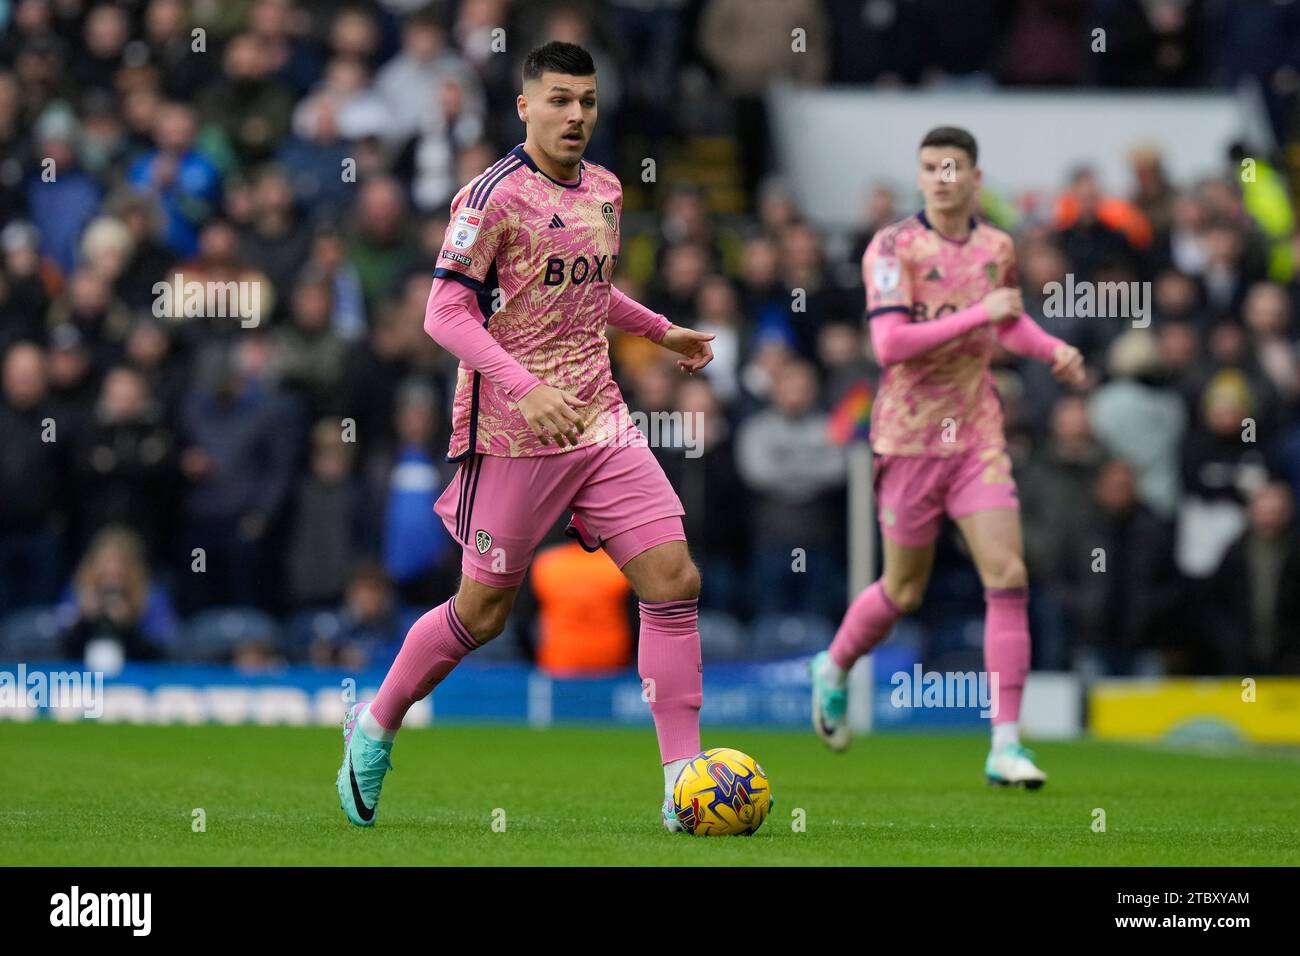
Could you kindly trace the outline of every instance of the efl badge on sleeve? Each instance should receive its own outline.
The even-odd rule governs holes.
[[[482,215],[479,211],[466,209],[461,211],[457,214],[452,232],[452,245],[458,249],[469,249],[475,241],[482,223]]]
[[[881,257],[875,261],[873,274],[874,284],[877,291],[882,293],[889,292],[897,288],[900,278],[900,265],[898,259],[891,257]]]
[[[618,228],[616,213],[613,204],[607,201],[603,203],[601,209],[603,217],[610,231],[617,232]]]

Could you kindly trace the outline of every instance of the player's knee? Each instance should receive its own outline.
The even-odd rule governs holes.
[[[662,599],[668,601],[689,600],[697,598],[701,588],[701,580],[699,570],[690,559],[684,559],[674,564],[666,576],[664,586],[668,596]]]
[[[994,563],[988,574],[987,587],[999,589],[1016,588],[1023,588],[1027,586],[1027,571],[1024,561],[1019,555],[1009,554]]]
[[[701,589],[701,577],[698,567],[688,559],[683,562],[683,567],[678,577],[677,586],[682,596],[680,599],[693,599],[699,596]]]
[[[498,637],[503,631],[511,609],[507,606],[494,605],[471,615],[471,619],[462,622],[478,642],[484,643]]]
[[[642,588],[646,593],[638,595],[641,600],[656,603],[697,599],[701,589],[701,578],[697,567],[687,556],[664,567],[651,584]]]
[[[509,598],[492,597],[479,597],[466,601],[457,600],[457,611],[463,625],[478,642],[484,643],[493,639],[503,632],[510,613],[513,601]]]
[[[897,609],[904,615],[913,613],[920,608],[923,600],[926,582],[922,580],[910,579],[899,582],[885,582],[884,589],[886,594]]]

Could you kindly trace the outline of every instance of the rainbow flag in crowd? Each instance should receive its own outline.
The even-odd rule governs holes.
[[[865,440],[868,436],[873,394],[868,383],[865,379],[856,383],[849,389],[832,410],[829,418],[828,431],[830,439],[838,445],[845,445],[856,440]]]

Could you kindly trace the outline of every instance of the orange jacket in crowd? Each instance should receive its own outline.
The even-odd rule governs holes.
[[[539,552],[532,565],[531,584],[539,606],[540,638],[537,659],[542,669],[556,677],[622,670],[631,663],[633,643],[627,605],[630,586],[620,570],[603,550],[590,554],[576,542],[568,542]]]
[[[1097,219],[1104,225],[1123,234],[1134,249],[1144,250],[1150,247],[1153,241],[1153,229],[1146,215],[1134,204],[1119,198],[1105,197],[1099,200],[1097,207]],[[1067,192],[1061,196],[1056,205],[1054,226],[1058,230],[1067,229],[1075,223],[1079,214],[1078,198],[1072,193]]]

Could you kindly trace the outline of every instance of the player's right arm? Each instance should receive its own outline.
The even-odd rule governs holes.
[[[464,200],[472,191],[467,187],[452,201],[451,214],[426,310],[424,329],[441,346],[468,366],[484,375],[514,401],[533,432],[544,443],[553,440],[558,444],[576,444],[584,424],[575,409],[587,404],[576,397],[542,382],[505,350],[487,330],[478,307],[478,297],[490,267],[511,236],[508,212],[501,203],[484,203],[489,207],[481,211],[467,207]]]
[[[1082,353],[1075,347],[1043,330],[1029,315],[1022,313],[1016,317],[997,326],[996,333],[1001,344],[1015,355],[1034,359],[1049,365],[1054,376],[1065,383],[1076,386],[1082,385],[1085,379],[1085,373]]]
[[[1084,383],[1086,376],[1082,354],[1078,349],[1042,329],[1028,314],[1022,312],[1011,318],[995,325],[996,336],[1003,347],[1017,356],[1034,359],[1049,365],[1054,376],[1060,381],[1077,387]],[[1007,288],[1019,290],[1019,275],[1013,241],[1006,235],[1005,242],[1007,266],[1003,273],[1003,285]]]
[[[872,345],[879,363],[885,366],[907,361],[941,346],[959,336],[989,322],[999,322],[1019,314],[1022,308],[1019,290],[997,289],[990,293],[980,302],[939,319],[922,322],[912,322],[912,293],[907,265],[897,255],[892,228],[886,228],[874,237],[863,258],[863,275],[867,298],[867,308]]]
[[[610,290],[610,304],[607,316],[608,323],[626,333],[635,336],[644,337],[657,344],[661,343],[665,335],[672,327],[672,323],[664,316],[633,300],[612,284]]]
[[[713,360],[713,353],[708,343],[714,339],[715,335],[672,324],[666,317],[651,310],[627,296],[615,287],[611,286],[611,299],[607,323],[629,334],[643,337],[681,355],[676,363],[682,371],[692,374],[706,367]]]

